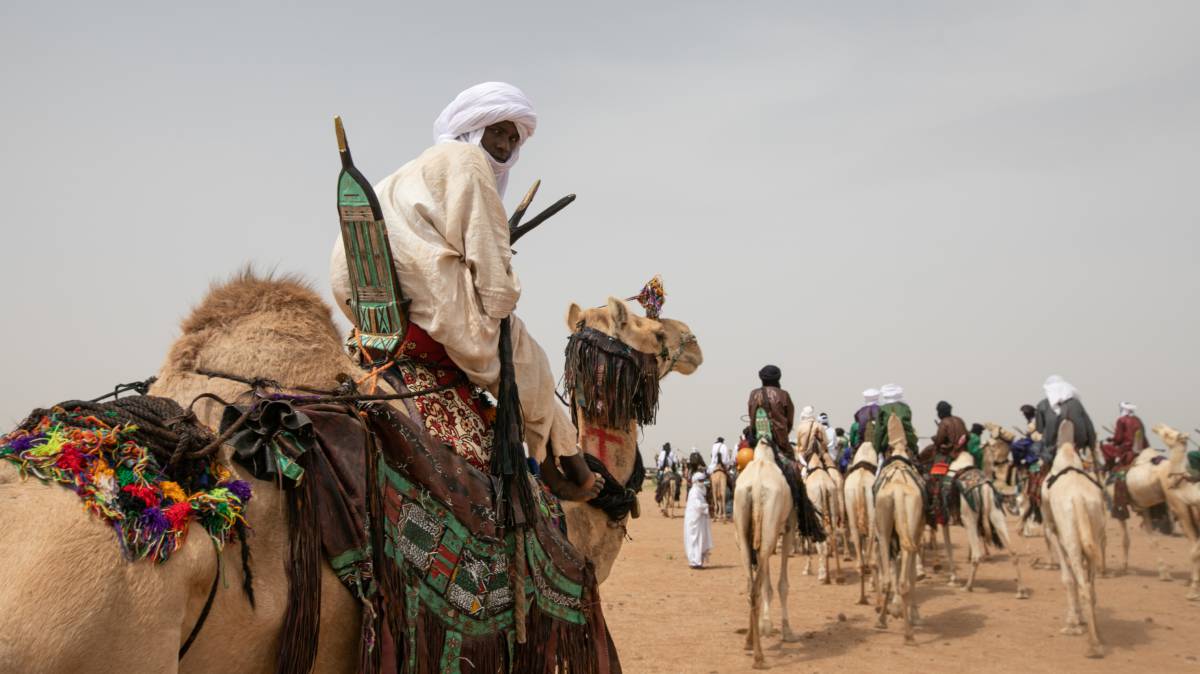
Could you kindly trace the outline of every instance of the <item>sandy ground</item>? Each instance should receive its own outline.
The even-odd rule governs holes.
[[[820,585],[814,575],[801,575],[805,560],[793,556],[789,565],[791,586],[788,610],[792,629],[800,638],[796,642],[780,643],[778,601],[771,606],[775,634],[763,641],[768,668],[788,672],[864,671],[938,671],[1133,672],[1195,671],[1200,665],[1200,604],[1186,601],[1188,541],[1182,536],[1164,537],[1143,532],[1133,517],[1129,574],[1098,579],[1098,621],[1107,656],[1102,660],[1085,659],[1086,637],[1059,634],[1066,608],[1065,593],[1058,570],[1030,568],[1031,560],[1048,556],[1042,537],[1021,539],[1011,518],[1010,531],[1022,560],[1022,576],[1032,595],[1027,600],[1016,600],[1013,567],[1007,553],[995,551],[980,567],[974,593],[948,587],[945,565],[917,585],[916,596],[925,623],[916,630],[916,646],[904,645],[901,623],[890,621],[887,631],[876,630],[874,607],[857,605],[858,579],[852,563],[843,562],[845,585]],[[654,505],[652,494],[642,493],[642,517],[631,522],[622,552],[602,590],[606,616],[626,672],[749,672],[752,658],[743,648],[748,617],[745,571],[741,568],[732,524],[712,523],[715,542],[709,568],[690,570],[683,555],[683,514],[667,520]],[[1107,554],[1110,570],[1120,567],[1120,528],[1109,520]],[[965,531],[957,526],[951,535],[960,578],[967,572]],[[1153,538],[1171,574],[1171,582],[1159,581]],[[772,578],[778,579],[778,556],[772,558]]]

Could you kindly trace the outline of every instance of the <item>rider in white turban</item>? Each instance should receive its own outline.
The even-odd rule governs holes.
[[[538,119],[529,100],[521,90],[509,84],[500,82],[485,82],[469,88],[459,94],[439,115],[433,127],[435,143],[461,142],[480,146],[489,127],[502,122],[512,122],[520,138],[505,160],[500,162],[490,154],[484,154],[496,177],[497,191],[502,198],[505,194],[508,180],[508,172],[518,159],[520,147],[535,133]]]
[[[1135,416],[1137,405],[1129,402],[1121,402],[1119,406],[1120,412],[1120,416]]]
[[[522,91],[508,84],[490,82],[468,88],[444,109],[435,123],[436,144],[376,185],[402,291],[412,301],[407,310],[410,320],[444,348],[453,362],[476,384],[495,394],[499,380],[498,338],[501,320],[512,315],[513,358],[530,456],[542,462],[551,446],[556,457],[578,456],[577,431],[554,395],[555,383],[546,355],[513,313],[522,289],[513,267],[507,219],[501,196],[508,171],[517,159],[519,147],[535,132],[537,117]],[[339,236],[331,257],[331,277],[336,304],[351,318],[347,301],[350,290],[345,253]],[[581,458],[570,462],[576,478],[594,490],[590,471],[580,477]]]
[[[903,388],[897,384],[889,383],[881,387],[880,392],[880,397],[879,401],[881,405],[899,402],[903,401]]]
[[[881,393],[879,389],[869,388],[862,392],[864,404],[878,404]]]

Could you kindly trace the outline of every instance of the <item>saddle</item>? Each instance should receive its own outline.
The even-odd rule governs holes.
[[[262,453],[287,453],[304,477],[297,482],[285,482],[290,506],[300,523],[293,522],[292,558],[289,563],[289,607],[307,602],[291,579],[319,582],[319,548],[344,585],[364,607],[361,659],[369,672],[419,672],[439,663],[442,670],[456,671],[463,660],[483,671],[549,671],[620,672],[620,666],[602,615],[593,568],[567,541],[562,513],[555,499],[528,475],[535,501],[524,527],[505,527],[496,507],[502,483],[438,441],[412,420],[383,405],[305,404],[302,399],[282,400],[278,395],[272,404],[289,405],[292,411],[274,417],[299,419],[289,427],[246,423],[232,441],[244,466]],[[316,643],[316,625],[287,621],[282,652]],[[241,417],[246,412],[233,408],[225,418]]]

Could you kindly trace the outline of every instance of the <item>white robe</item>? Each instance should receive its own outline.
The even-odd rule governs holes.
[[[692,484],[689,491],[685,512],[684,533],[685,552],[690,566],[698,567],[704,564],[713,545],[708,505],[705,497],[706,491],[705,487],[706,475],[704,471],[697,471],[692,476]]]
[[[499,380],[498,342],[500,321],[512,314],[522,289],[512,268],[507,219],[496,186],[496,178],[481,147],[457,142],[435,145],[375,186],[385,220],[389,241],[403,293],[410,299],[409,318],[443,346],[454,363],[461,368],[472,382],[496,394]],[[541,462],[549,440],[558,456],[577,454],[577,431],[554,394],[555,384],[546,354],[514,315],[512,323],[513,358],[530,456]],[[331,254],[331,283],[336,304],[352,320],[347,302],[350,292],[347,265],[340,235]]]

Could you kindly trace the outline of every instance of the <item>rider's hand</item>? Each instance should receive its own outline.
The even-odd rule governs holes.
[[[587,496],[586,500],[591,500],[599,495],[605,483],[604,479],[600,474],[592,472],[593,480],[585,489]]]

